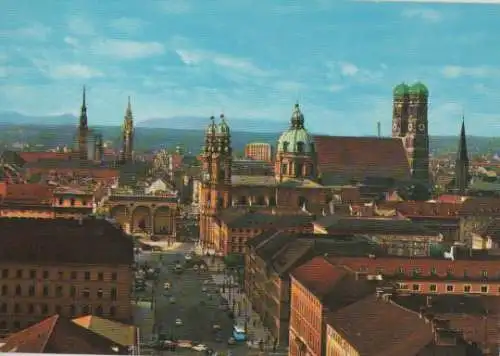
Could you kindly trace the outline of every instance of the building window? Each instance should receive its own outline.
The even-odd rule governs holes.
[[[21,279],[23,276],[23,270],[19,269],[16,271],[16,278],[17,278]]]
[[[28,314],[33,314],[35,309],[33,304],[29,304],[28,307]]]
[[[430,273],[432,276],[436,276],[437,275],[437,271],[436,267],[432,267]]]
[[[97,292],[97,298],[100,298],[98,299],[102,298],[104,293],[103,294],[103,289],[99,288]]]
[[[82,204],[83,206],[87,206],[87,201],[86,200],[82,200]]]
[[[28,289],[28,295],[30,296],[34,296],[35,294],[35,287],[34,285],[30,285]]]
[[[77,278],[77,273],[76,271],[72,271],[70,276],[72,280],[78,279]]]
[[[471,291],[471,286],[469,285],[464,285],[463,289],[465,293],[470,293]]]
[[[59,198],[58,200],[58,204],[61,205],[65,204],[64,203],[64,199],[63,198]]]
[[[61,286],[57,286],[55,290],[56,297],[62,297],[63,295],[63,287]]]
[[[49,279],[49,271],[43,271],[43,279]]]
[[[1,305],[0,303],[0,313],[7,313],[7,305],[6,303],[2,303]]]
[[[87,279],[87,281],[91,279],[91,273],[87,271],[87,272],[84,273],[84,277],[86,281]]]
[[[412,286],[412,290],[415,291],[420,291],[420,285],[418,284],[413,284]]]
[[[110,295],[111,300],[116,300],[117,298],[117,292],[116,288],[112,287],[114,288],[111,288]]]
[[[30,273],[30,279],[35,279],[36,277],[36,270],[30,270],[29,275]]]
[[[488,293],[488,286],[486,285],[482,285],[480,289],[481,293]]]
[[[98,305],[95,309],[95,314],[98,316],[102,316],[103,312],[103,309],[101,305]]]
[[[111,306],[110,309],[110,316],[115,316],[116,312],[116,308],[113,306]]]
[[[72,286],[70,288],[70,295],[71,297],[75,297],[76,295],[76,287]]]
[[[41,313],[44,315],[48,314],[49,309],[47,304],[43,303],[45,304],[41,304]]]
[[[482,270],[481,273],[482,278],[487,278],[488,276],[488,272],[486,270]]]
[[[1,291],[1,295],[4,296],[6,296],[8,293],[8,286],[6,285],[2,285]]]
[[[289,142],[283,142],[282,148],[283,146],[283,152],[288,152],[289,144]]]
[[[464,269],[464,274],[463,272],[464,278],[468,278],[468,270],[466,269]]]
[[[76,314],[76,307],[75,305],[71,305],[70,308],[70,314],[71,316],[75,316]]]
[[[19,314],[21,312],[21,308],[20,304],[16,303],[14,305],[14,312],[15,314]]]
[[[297,141],[297,152],[300,153],[304,153],[304,142],[299,141],[298,143]]]
[[[64,273],[63,271],[59,271],[58,274],[58,279],[61,280],[64,278]]]
[[[60,315],[62,311],[62,307],[60,305],[56,305],[55,308],[55,313]]]
[[[430,292],[436,292],[437,290],[437,285],[435,284],[431,284],[429,288]]]
[[[9,270],[7,269],[3,269],[2,272],[2,278],[8,278],[9,276]]]
[[[446,285],[446,291],[449,292],[453,292],[454,290],[454,286],[452,285]]]
[[[405,272],[404,267],[400,266],[397,271],[398,274],[404,274]]]
[[[99,272],[98,275],[98,280],[100,281],[104,280],[104,274],[101,272]]]
[[[20,285],[17,285],[15,289],[15,294],[16,296],[20,296],[22,293],[22,289]]]
[[[49,295],[49,287],[46,285],[44,285],[43,288],[43,296],[46,297]]]
[[[89,298],[90,296],[90,290],[88,288],[84,288],[82,292],[82,296],[85,298]]]
[[[111,279],[112,281],[116,281],[117,279],[117,274],[118,273],[115,272],[111,273]]]
[[[70,199],[70,204],[71,206],[75,206],[75,199],[73,198]]]
[[[90,306],[88,305],[84,305],[82,308],[82,314],[87,315],[91,314],[90,313]]]

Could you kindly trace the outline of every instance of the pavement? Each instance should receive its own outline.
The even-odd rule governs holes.
[[[159,253],[145,252],[141,253],[141,261],[147,261],[153,267],[160,266],[160,274],[156,283],[149,283],[147,290],[143,293],[138,293],[137,296],[146,299],[154,300],[152,309],[151,304],[142,302],[135,306],[135,325],[140,328],[141,343],[148,343],[160,333],[166,337],[181,340],[189,340],[203,344],[216,351],[226,352],[230,349],[233,356],[252,355],[256,353],[243,344],[228,346],[226,341],[231,337],[234,321],[230,319],[228,313],[221,308],[222,298],[216,285],[209,271],[199,273],[191,269],[185,269],[183,273],[179,275],[174,272],[176,261],[184,262],[184,254],[193,249],[194,245],[187,243],[180,243]],[[213,327],[214,323],[221,326],[221,341],[217,342]],[[192,350],[184,350],[178,349],[174,354],[195,355],[200,355],[200,353]],[[163,284],[168,281],[172,286],[167,292],[163,288]],[[154,351],[155,354],[173,354],[166,351]],[[147,354],[153,351],[149,351],[143,347],[140,352]],[[181,326],[176,325],[176,319],[183,321]],[[175,297],[175,303],[171,303],[170,297]]]

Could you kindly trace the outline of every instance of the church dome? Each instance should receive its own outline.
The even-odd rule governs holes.
[[[214,135],[217,131],[217,126],[215,122],[215,118],[213,116],[209,118],[211,121],[206,130],[206,134],[209,135]]]
[[[410,88],[406,83],[400,83],[393,88],[393,96],[396,97],[402,97],[409,94]]]
[[[423,83],[419,82],[418,82],[414,84],[409,88],[409,93],[412,95],[425,96],[426,98],[429,94],[429,92],[427,88]]]
[[[221,120],[218,126],[218,133],[222,134],[226,136],[230,136],[230,129],[228,124],[227,123],[223,114],[221,114],[220,117]]]
[[[289,152],[292,153],[298,153],[309,154],[314,152],[314,144],[312,136],[307,131],[304,127],[304,117],[300,109],[298,104],[295,104],[291,119],[291,127],[279,137],[277,147],[277,151],[283,153]]]

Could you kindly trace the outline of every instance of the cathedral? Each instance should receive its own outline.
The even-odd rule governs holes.
[[[282,133],[277,142],[273,170],[270,174],[233,174],[237,165],[244,165],[249,163],[233,159],[230,128],[223,114],[217,124],[213,116],[205,132],[205,145],[201,156],[202,164],[202,180],[200,192],[200,239],[204,247],[219,252],[224,249],[220,240],[221,219],[225,210],[239,208],[254,209],[294,209],[322,215],[334,213],[334,203],[340,201],[344,192],[350,189],[390,186],[402,182],[408,182],[417,179],[428,184],[429,146],[427,123],[427,111],[428,89],[420,83],[413,86],[399,85],[394,89],[394,103],[393,134],[391,138],[381,137],[351,137],[312,135],[307,129],[305,117],[298,103],[293,107],[289,129]]]

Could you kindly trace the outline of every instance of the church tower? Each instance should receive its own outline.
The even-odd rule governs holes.
[[[393,91],[393,118],[392,137],[397,138],[402,138],[411,170],[413,178],[423,183],[429,183],[429,147],[428,124],[428,100],[429,94],[428,90],[424,84],[418,82],[410,86],[404,83],[397,85]]]
[[[122,128],[122,143],[121,162],[124,163],[132,161],[133,155],[133,144],[134,134],[133,115],[132,113],[130,97],[129,97],[126,111]]]
[[[204,248],[218,250],[222,248],[213,229],[215,222],[215,218],[221,209],[229,208],[232,203],[231,198],[232,152],[230,128],[226,121],[225,117],[221,113],[220,118],[220,123],[216,124],[213,115],[210,119],[211,121],[206,130],[205,135],[205,145],[201,156],[202,166],[202,180],[200,196],[200,240]]]
[[[290,128],[282,134],[278,140],[275,167],[275,175],[278,181],[289,178],[300,179],[313,179],[317,178],[316,165],[316,153],[313,138],[305,128],[305,119],[298,103],[295,103],[290,121]]]
[[[467,190],[470,178],[469,169],[469,162],[467,146],[465,129],[464,118],[462,118],[462,123],[459,141],[455,166],[455,185],[454,187],[456,194],[465,195]]]
[[[82,160],[87,160],[88,154],[88,143],[87,145],[88,137],[88,120],[87,116],[86,95],[86,90],[83,86],[83,93],[82,104],[80,112],[79,123],[77,135],[77,142],[79,158]]]

